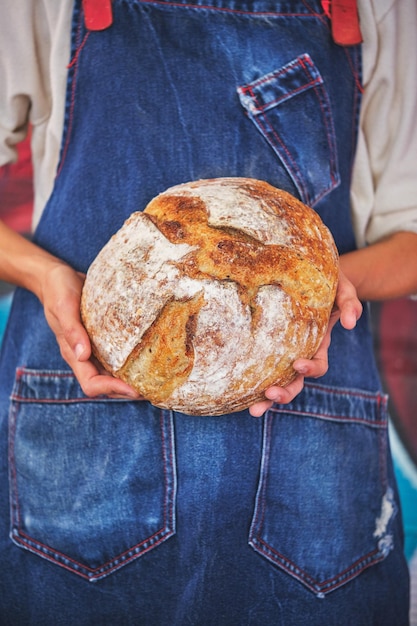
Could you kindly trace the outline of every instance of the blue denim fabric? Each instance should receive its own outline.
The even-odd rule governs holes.
[[[157,409],[147,403],[85,398],[61,356],[38,301],[29,291],[17,290],[3,345],[0,364],[1,502],[11,502],[0,515],[0,624],[172,626],[176,625],[403,626],[407,624],[407,569],[402,550],[401,521],[389,452],[386,405],[374,361],[366,311],[355,332],[337,327],[333,333],[329,373],[317,383],[312,380],[290,406],[275,406],[260,420],[245,412],[219,417],[194,417]],[[219,0],[212,2],[113,0],[114,25],[103,32],[86,32],[79,0],[75,5],[64,136],[55,187],[34,239],[82,272],[125,218],[171,184],[215,176],[251,176],[269,181],[312,204],[332,230],[341,253],[355,247],[349,208],[349,188],[360,99],[360,49],[335,46],[319,1]]]
[[[169,413],[154,409],[147,403],[143,405],[139,421],[134,403],[123,403],[122,410],[113,410],[112,402],[101,400],[87,401],[73,376],[67,372],[48,372],[20,370],[12,396],[12,410],[10,416],[10,463],[12,518],[12,537],[18,544],[90,580],[101,578],[155,547],[175,533],[174,507],[175,503],[176,477],[173,453],[173,432],[172,417]],[[142,467],[146,470],[143,474],[137,469]],[[65,442],[57,447],[57,441]]]

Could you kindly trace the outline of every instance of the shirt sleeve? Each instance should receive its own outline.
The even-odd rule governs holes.
[[[397,231],[417,232],[417,40],[415,29],[417,22],[417,3],[413,0],[373,0],[374,20],[370,20],[361,11],[361,24],[363,19],[364,51],[364,91],[357,150],[352,185],[352,205],[355,230],[359,246],[370,244]]]
[[[59,156],[64,121],[67,74],[70,57],[73,0],[12,0],[0,3],[0,166],[14,161],[17,156],[16,146],[25,136],[30,124],[31,130],[31,152],[34,175],[34,197],[33,227],[37,224],[53,187]]]
[[[0,166],[16,159],[16,144],[25,137],[29,123],[38,124],[48,116],[50,108],[50,90],[48,84],[47,64],[49,43],[48,22],[44,9],[44,3],[30,0],[13,0],[13,2],[2,2],[0,8]]]

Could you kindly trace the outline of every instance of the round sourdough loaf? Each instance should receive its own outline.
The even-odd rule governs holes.
[[[286,385],[296,376],[291,364],[299,357],[311,358],[315,354],[326,330],[334,300],[338,277],[338,256],[332,236],[316,213],[289,194],[264,182],[247,178],[218,178],[187,183],[172,187],[152,200],[143,212],[134,212],[100,252],[88,270],[82,296],[82,318],[91,339],[94,355],[109,372],[127,382],[154,405],[196,415],[218,415],[241,410],[264,398],[264,390],[273,384]]]

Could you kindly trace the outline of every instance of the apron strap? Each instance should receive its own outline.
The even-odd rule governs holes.
[[[322,0],[322,4],[324,12],[331,20],[332,35],[336,44],[348,46],[351,45],[356,45],[362,42],[362,37],[360,29],[356,0]],[[113,20],[112,13],[111,0],[82,0],[86,28],[93,31],[103,30],[111,26]]]
[[[82,3],[84,14],[85,25],[88,30],[93,31],[99,31],[108,28],[113,23],[111,0],[82,0]]]
[[[359,44],[363,41],[360,29],[359,18],[356,0],[322,0],[322,6],[325,13],[331,21],[331,26],[333,39],[337,44],[345,46],[351,46]]]

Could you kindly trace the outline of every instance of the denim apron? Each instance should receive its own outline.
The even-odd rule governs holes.
[[[307,381],[304,390],[290,405],[276,405],[260,420],[245,412],[219,417],[194,417],[156,408],[148,403],[85,397],[59,351],[37,298],[20,288],[16,293],[1,357],[1,547],[0,602],[1,624],[172,626],[176,625],[397,626],[407,625],[407,573],[402,551],[401,523],[387,440],[387,400],[381,389],[374,361],[366,309],[354,332],[334,328],[328,373],[318,381]],[[55,187],[35,235],[35,241],[82,272],[131,212],[142,209],[156,194],[177,183],[216,176],[247,176],[262,179],[289,191],[316,209],[332,232],[341,254],[355,247],[349,208],[349,191],[360,100],[360,48],[334,45],[320,2],[313,0],[113,0],[113,24],[102,32],[86,30],[80,1],[75,2],[64,133]]]

